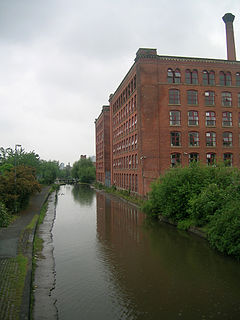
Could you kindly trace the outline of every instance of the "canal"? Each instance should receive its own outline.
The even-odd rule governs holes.
[[[56,275],[56,284],[54,294],[57,300],[56,304],[60,320],[102,320],[137,319],[141,320],[210,319],[240,319],[240,264],[233,260],[222,256],[212,250],[205,240],[178,230],[174,227],[164,224],[152,224],[146,221],[144,214],[125,202],[112,196],[97,192],[87,186],[73,186],[67,185],[60,188],[56,208],[56,218],[53,229],[53,238]]]

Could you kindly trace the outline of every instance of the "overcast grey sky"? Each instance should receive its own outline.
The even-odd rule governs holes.
[[[95,130],[94,121],[100,113],[102,105],[108,104],[109,95],[114,91],[133,63],[138,48],[145,47],[156,48],[159,55],[169,55],[226,59],[225,25],[221,17],[229,11],[235,15],[234,28],[237,59],[240,60],[240,0],[94,0],[90,1],[72,0],[0,0],[0,127],[0,146],[14,148],[15,144],[21,144],[26,151],[35,150],[44,160],[58,160],[65,163],[78,161],[80,154],[95,155]]]

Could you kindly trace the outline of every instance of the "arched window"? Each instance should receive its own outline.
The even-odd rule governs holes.
[[[214,165],[216,160],[216,154],[214,153],[207,153],[206,155],[206,159],[207,165]]]
[[[190,71],[188,68],[185,72],[185,82],[188,84],[198,84],[198,75],[197,70]]]
[[[171,167],[174,167],[181,164],[181,154],[179,153],[172,153],[171,156]]]
[[[187,103],[191,105],[197,105],[198,103],[198,92],[195,90],[188,90],[187,93]]]
[[[240,86],[240,72],[237,72],[236,75],[236,86]]]
[[[233,154],[231,153],[224,153],[223,155],[223,159],[225,166],[232,166],[233,160]]]
[[[194,162],[194,161],[197,162],[199,161],[199,154],[197,153],[189,153],[189,163]]]
[[[223,146],[226,147],[231,147],[232,145],[232,141],[233,143],[232,138],[232,133],[230,132],[223,132]]]
[[[167,77],[168,83],[174,83],[174,80],[173,82],[174,78],[174,75],[173,70],[169,68],[167,73]]]
[[[215,75],[214,71],[210,71],[209,76],[209,85],[215,85]]]
[[[222,106],[229,107],[233,106],[232,105],[232,94],[229,92],[222,92],[221,96],[222,98]]]
[[[179,132],[170,132],[171,144],[172,148],[174,146],[181,146],[181,133]]]
[[[169,116],[170,114],[170,125],[180,125],[180,111],[176,110],[171,110]]]
[[[231,86],[232,82],[231,72],[230,74],[230,72],[224,73],[222,70],[219,74],[219,84],[223,86]]]
[[[223,112],[222,115],[222,126],[224,127],[229,126],[227,127],[232,126],[232,112]]]
[[[191,72],[188,68],[185,72],[185,81],[187,84],[191,84]]]
[[[215,147],[216,145],[216,133],[214,132],[206,132],[206,146],[211,147]]]
[[[198,111],[188,111],[188,125],[191,126],[195,126],[199,124],[199,122]]]
[[[197,132],[189,132],[188,137],[189,135],[189,146],[194,147],[199,146],[199,133]]]
[[[216,116],[214,111],[207,111],[205,112],[206,122],[206,126],[215,126],[216,124]]]
[[[170,89],[169,92],[169,104],[180,104],[180,91],[176,89]]]
[[[180,83],[181,81],[181,74],[179,69],[176,69],[175,71],[170,68],[169,67],[167,74],[167,79],[168,83]]]
[[[215,92],[213,91],[205,91],[204,95],[205,99],[205,105],[207,106],[211,106],[215,105]]]
[[[203,79],[203,85],[208,85],[209,83],[209,75],[208,71],[204,70],[202,75]]]

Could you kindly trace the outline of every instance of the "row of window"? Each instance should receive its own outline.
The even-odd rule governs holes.
[[[114,126],[121,122],[123,120],[124,120],[135,111],[136,111],[136,95],[122,108],[121,109],[121,110],[113,116],[113,124]]]
[[[196,69],[192,70],[188,69],[186,70],[185,71],[185,83],[188,84],[192,84],[196,85],[199,84],[199,79],[198,72]],[[170,83],[181,83],[181,73],[179,69],[174,70],[170,67],[167,72],[167,82]],[[215,72],[214,71],[210,71],[204,70],[202,73],[202,84],[205,85],[215,85],[216,83],[215,76]],[[221,71],[220,73],[219,71],[219,79],[218,81],[219,85],[224,86],[231,86],[232,84],[232,76],[231,72],[225,72]],[[240,86],[240,72],[235,73],[235,84],[236,86]]]
[[[180,126],[181,124],[181,111],[177,110],[171,110],[169,113],[169,119],[170,125],[175,126]],[[224,111],[226,112],[222,112],[222,126],[225,127],[229,127],[233,126],[233,119],[232,112]],[[188,125],[190,126],[194,126],[199,125],[199,115],[198,111],[188,111]],[[216,126],[216,113],[213,111],[206,111],[205,114],[205,125],[208,126]],[[240,127],[240,111],[238,114],[238,124]]]
[[[136,149],[137,149],[137,134],[134,135],[130,137],[125,139],[118,143],[113,145],[113,154],[117,154],[122,152],[129,151]]]
[[[181,157],[182,157],[180,153],[172,153],[170,156],[171,163],[171,167],[174,167],[181,164]],[[206,162],[208,165],[212,165],[216,163],[216,153],[206,153]],[[226,165],[232,166],[233,162],[233,154],[231,153],[224,153],[223,156],[223,160]],[[194,161],[199,161],[200,159],[199,154],[197,153],[189,153],[188,155],[188,159],[189,163],[193,162]]]
[[[205,145],[209,147],[215,147],[217,143],[217,138],[216,132],[206,132],[205,135]],[[196,147],[200,146],[199,132],[189,132],[188,135],[188,143],[190,147]],[[222,135],[222,146],[225,147],[231,147],[233,144],[233,136],[232,132],[223,132]],[[181,132],[170,132],[170,142],[172,147],[177,146],[181,146]]]
[[[113,139],[118,138],[120,136],[125,135],[131,132],[137,128],[137,115],[135,114],[134,116],[117,128],[118,129],[113,130]]]
[[[138,178],[137,174],[131,174],[119,173],[115,173],[113,177],[113,182],[115,186],[128,190],[135,192],[138,192]]]
[[[115,113],[119,107],[121,107],[127,100],[136,88],[136,75],[135,75],[121,93],[116,101],[113,105],[113,112]]]
[[[130,156],[123,157],[113,160],[113,168],[116,169],[137,169],[138,165],[138,159],[137,154],[132,154],[134,155],[128,155]]]
[[[176,89],[169,89],[169,104],[175,105],[179,105],[180,103],[180,90]],[[198,105],[198,91],[194,90],[187,90],[187,104],[190,105]],[[221,95],[221,105],[226,107],[230,107],[233,105],[232,102],[232,93],[230,92],[222,92]],[[215,92],[213,91],[205,91],[204,94],[204,102],[206,106],[214,106],[215,104]],[[240,106],[240,93],[238,93],[237,98],[237,105]]]

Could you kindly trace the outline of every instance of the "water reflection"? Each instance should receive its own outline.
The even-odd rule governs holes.
[[[152,224],[146,223],[145,216],[133,206],[114,197],[97,192],[83,186],[75,187],[69,186],[60,190],[54,229],[54,251],[56,266],[56,287],[55,292],[60,320],[69,319],[136,320],[207,319],[240,319],[239,287],[240,275],[239,263],[218,254],[209,248],[207,242],[199,238],[177,230],[173,227],[163,224]]]
[[[76,185],[75,184],[73,188],[72,189],[72,193],[75,201],[78,202],[83,205],[91,206],[93,202],[95,194],[94,190],[88,185],[80,184]]]
[[[125,311],[127,308],[133,319],[159,319],[159,315],[164,319],[215,319],[237,319],[240,315],[240,291],[236,277],[240,280],[239,264],[232,260],[221,256],[212,250],[204,240],[184,232],[177,231],[176,228],[163,224],[144,224],[144,215],[133,207],[119,200],[111,200],[101,194],[97,194],[97,230],[98,238],[102,245],[99,249],[102,255],[101,259],[110,272],[121,299],[121,303]]]

